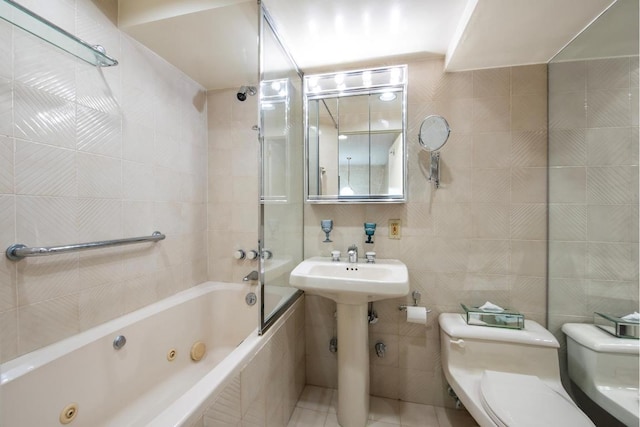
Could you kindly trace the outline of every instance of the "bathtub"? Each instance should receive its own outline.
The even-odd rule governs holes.
[[[197,421],[215,394],[259,349],[274,327],[261,337],[257,333],[259,303],[249,307],[244,298],[252,289],[249,285],[214,282],[206,282],[139,310],[0,365],[0,425],[5,427],[40,426],[59,426],[76,412],[75,418],[68,425],[75,427],[86,426],[168,426],[189,425]],[[191,359],[192,345],[199,341],[206,345],[206,352],[199,362]],[[114,349],[114,337],[124,335],[127,343],[119,350]]]

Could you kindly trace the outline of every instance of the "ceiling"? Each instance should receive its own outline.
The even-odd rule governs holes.
[[[369,62],[378,62],[395,57],[445,57],[447,72],[547,62],[607,8],[615,0],[289,0],[264,0],[284,43],[301,69],[307,72],[329,67],[336,69]],[[258,6],[255,0],[119,0],[119,27],[172,63],[208,89],[220,89],[258,82]]]

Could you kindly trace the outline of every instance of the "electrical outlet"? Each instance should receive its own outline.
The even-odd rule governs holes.
[[[392,239],[401,239],[401,220],[399,219],[390,219],[389,222],[389,238]]]

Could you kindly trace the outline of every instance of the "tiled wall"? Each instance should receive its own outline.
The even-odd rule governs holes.
[[[146,235],[158,229],[167,235],[165,242],[10,262],[2,257],[0,265],[0,360],[4,361],[67,337],[207,279],[206,209],[207,163],[206,97],[202,87],[118,30],[114,24],[117,1],[56,0],[19,2],[81,38],[104,46],[121,64],[112,68],[95,68],[2,21],[0,25],[0,238],[3,248],[17,241],[29,245],[52,245]]]
[[[549,327],[564,345],[565,340],[560,330],[562,324],[568,322],[592,322],[594,310],[621,316],[638,310],[638,166],[639,162],[638,103],[638,56],[554,63],[549,65],[549,277]]]
[[[213,399],[202,418],[193,427],[241,426],[286,426],[305,384],[305,360],[304,353],[305,331],[304,298],[300,298],[287,312],[283,321],[278,328],[248,364],[242,368],[240,372],[230,379],[225,386]]]
[[[441,370],[437,315],[442,312],[460,312],[459,303],[482,304],[487,300],[520,310],[529,318],[545,324],[546,306],[545,277],[546,273],[547,107],[546,65],[540,65],[444,74],[442,59],[409,63],[408,103],[409,203],[393,205],[307,205],[305,213],[305,256],[328,255],[331,248],[343,251],[354,241],[361,250],[375,250],[380,258],[398,258],[408,266],[411,289],[422,292],[421,304],[433,309],[426,326],[406,323],[397,307],[411,301],[407,298],[374,303],[380,321],[369,327],[371,363],[371,394],[380,396],[436,405],[451,405]],[[334,303],[320,297],[306,296],[307,380],[309,384],[335,387],[337,382],[336,355],[329,352],[329,340],[335,333]],[[422,119],[431,113],[445,116],[452,129],[451,137],[442,151],[442,187],[434,191],[424,176],[429,155],[419,148],[417,135]],[[333,244],[322,243],[324,235],[319,227],[320,219],[334,219]],[[388,239],[388,219],[402,219],[402,240]],[[378,223],[374,245],[364,245],[364,221]],[[379,339],[388,346],[385,358],[377,358],[372,348]]]
[[[259,147],[257,131],[251,128],[257,124],[257,96],[249,97],[243,102],[237,101],[235,88],[208,92],[207,96],[208,112],[208,157],[209,179],[208,193],[209,253],[209,280],[239,281],[251,271],[258,269],[258,260],[237,260],[233,257],[235,249],[257,250],[259,205],[258,201]]]

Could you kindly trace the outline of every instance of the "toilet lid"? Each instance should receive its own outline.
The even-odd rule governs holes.
[[[574,427],[594,426],[589,418],[572,403],[563,396],[549,387],[536,376],[492,371],[484,371],[480,384],[480,393],[483,407],[493,421],[500,427],[537,427],[541,426]]]

